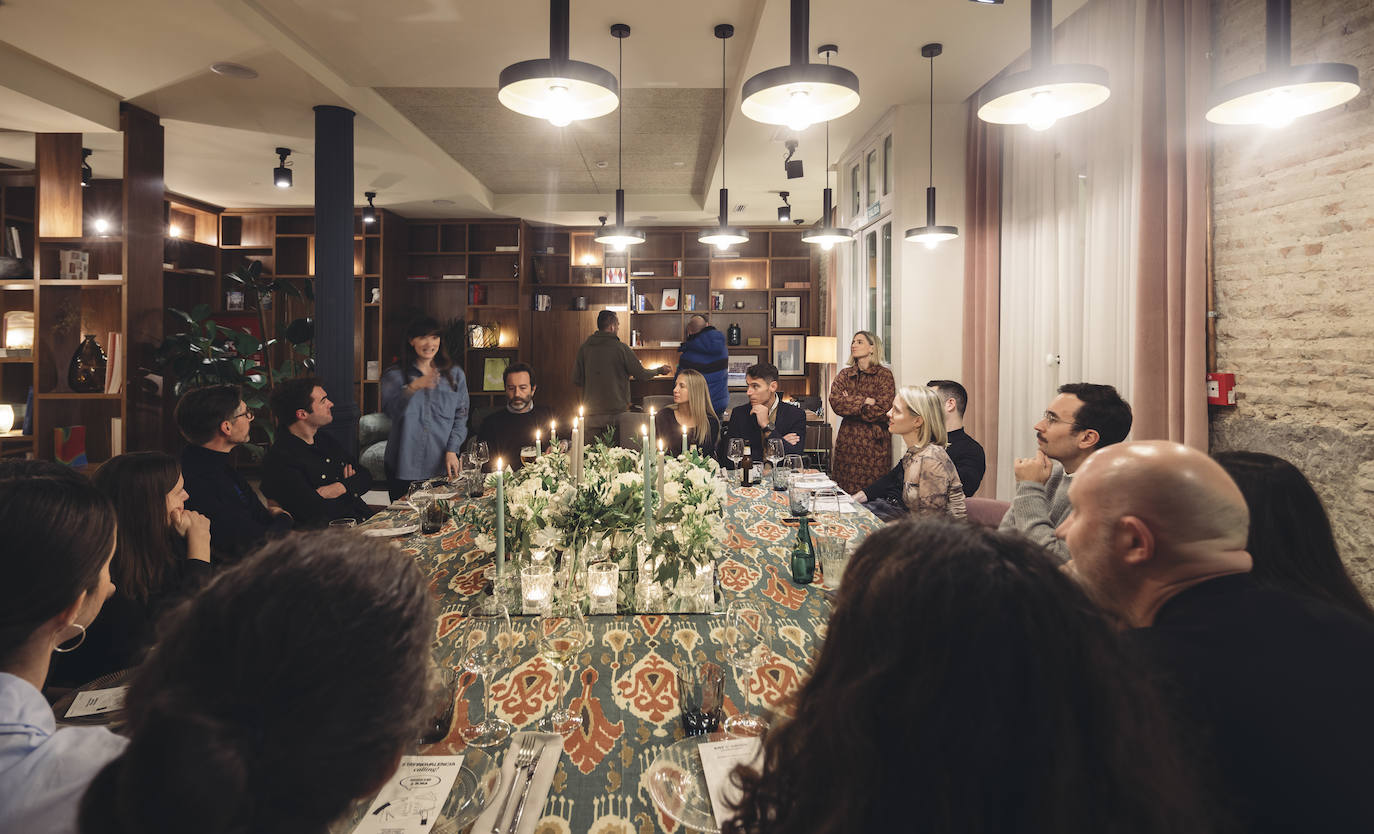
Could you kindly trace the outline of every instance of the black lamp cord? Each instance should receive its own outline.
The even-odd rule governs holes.
[[[934,55],[930,59],[930,83],[929,114],[928,165],[928,187],[933,187],[933,73]]]

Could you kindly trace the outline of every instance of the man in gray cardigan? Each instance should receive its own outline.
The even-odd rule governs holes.
[[[1055,529],[1070,512],[1069,487],[1073,474],[1095,450],[1123,441],[1129,433],[1132,422],[1132,411],[1113,386],[1087,383],[1062,385],[1040,421],[1034,425],[1039,449],[1035,457],[1015,459],[1016,490],[1012,505],[1001,522],[999,529],[1017,531],[1044,547],[1062,561],[1070,559],[1065,541],[1055,538]]]

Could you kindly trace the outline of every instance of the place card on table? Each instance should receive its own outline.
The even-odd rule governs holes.
[[[74,718],[95,715],[114,711],[122,709],[127,692],[128,685],[98,689],[78,693],[64,716],[66,718]]]
[[[427,834],[435,823],[459,774],[463,756],[404,756],[398,769],[386,783],[360,823],[354,830],[356,834]]]
[[[737,765],[744,764],[756,770],[761,768],[763,748],[759,737],[746,737],[713,742],[705,742],[699,745],[698,749],[714,815],[717,823],[722,825],[735,815],[729,806],[740,799],[741,791],[730,779],[730,774]]]

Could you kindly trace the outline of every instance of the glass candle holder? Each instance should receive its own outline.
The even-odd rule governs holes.
[[[590,603],[590,612],[594,614],[614,614],[616,610],[616,600],[619,582],[619,569],[616,563],[607,561],[590,565],[588,569],[588,579]]]
[[[528,616],[546,612],[552,604],[554,585],[554,574],[551,564],[543,563],[526,565],[520,570],[521,584],[522,612]]]

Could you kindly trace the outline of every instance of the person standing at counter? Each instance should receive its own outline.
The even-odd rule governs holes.
[[[877,339],[870,331],[858,331],[851,340],[851,363],[839,372],[833,382],[830,393],[830,407],[843,418],[834,442],[832,476],[842,489],[851,494],[860,491],[886,473],[891,465],[891,437],[887,425],[887,414],[893,403],[896,392],[895,380],[891,371],[880,363]]]
[[[392,501],[404,495],[412,482],[446,475],[455,476],[460,470],[459,454],[466,438],[469,397],[465,375],[450,359],[443,349],[440,324],[428,316],[411,322],[407,327],[402,362],[388,369],[381,381],[381,407],[393,422],[386,449],[385,464]]]

